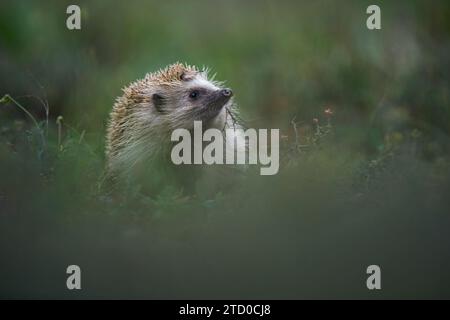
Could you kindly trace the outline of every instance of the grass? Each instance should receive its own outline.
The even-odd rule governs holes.
[[[1,244],[4,253],[17,257],[9,244],[13,242],[26,255],[20,264],[16,258],[2,265],[2,275],[18,275],[2,279],[2,292],[9,297],[71,297],[58,283],[63,280],[63,264],[76,262],[86,271],[85,288],[77,297],[216,298],[339,298],[374,297],[365,288],[365,266],[377,262],[386,273],[387,288],[378,297],[440,297],[450,294],[437,269],[450,263],[445,253],[448,204],[445,195],[450,186],[448,176],[441,174],[450,170],[448,157],[432,163],[421,159],[414,139],[395,144],[370,159],[347,150],[339,141],[330,117],[325,114],[323,126],[314,120],[310,127],[310,133],[287,142],[282,151],[282,170],[278,176],[264,177],[250,173],[230,190],[207,197],[202,196],[206,190],[198,189],[195,197],[186,197],[176,188],[166,188],[164,192],[155,197],[131,188],[122,202],[114,201],[98,188],[102,173],[103,155],[59,117],[56,126],[50,126],[44,157],[39,156],[44,150],[38,140],[43,124],[39,125],[39,131],[27,130],[28,125],[13,134],[15,138],[23,136],[12,147],[14,151],[4,150],[6,141],[2,141],[2,176],[11,178],[2,181]],[[409,276],[405,275],[405,265],[412,274],[427,273],[427,280],[417,280],[418,291],[410,292]],[[105,290],[110,278],[115,278],[115,287]],[[3,102],[24,110],[10,99]],[[18,277],[25,275],[30,282],[20,282]],[[293,120],[293,131],[298,133],[297,122]]]

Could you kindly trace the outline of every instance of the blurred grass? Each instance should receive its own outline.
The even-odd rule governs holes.
[[[450,160],[449,47],[450,13],[448,1],[379,1],[382,8],[383,30],[371,33],[365,27],[367,1],[247,1],[145,2],[132,0],[127,2],[111,1],[79,2],[83,13],[82,30],[74,32],[65,29],[65,1],[2,1],[0,7],[0,95],[9,94],[35,116],[45,137],[45,147],[40,143],[39,132],[20,109],[8,100],[0,106],[0,298],[21,297],[270,298],[449,298],[449,222]],[[269,178],[250,173],[232,188],[210,196],[207,184],[199,188],[195,197],[186,198],[169,185],[158,197],[142,193],[136,186],[122,204],[113,202],[99,190],[103,169],[104,130],[108,114],[121,87],[149,72],[178,60],[210,68],[233,89],[244,116],[253,127],[282,128],[283,141],[281,174]],[[66,265],[78,263],[83,271],[83,290],[77,294],[64,290]],[[365,268],[370,264],[380,264],[383,272],[383,291],[375,293],[365,289]],[[313,117],[326,126],[325,108],[333,109],[332,133],[317,137]],[[314,144],[299,153],[296,148],[292,119],[296,122],[302,143]],[[61,135],[55,119],[63,115]],[[45,108],[48,101],[50,116],[47,128]]]

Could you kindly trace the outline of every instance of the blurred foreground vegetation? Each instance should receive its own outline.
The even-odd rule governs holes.
[[[367,1],[234,1],[158,2],[128,1],[79,1],[83,14],[81,31],[69,31],[65,27],[67,1],[3,1],[0,5],[0,148],[0,298],[47,298],[450,298],[450,201],[450,105],[449,101],[450,7],[449,1],[381,1],[383,30],[370,32],[365,26]],[[234,90],[243,115],[251,127],[280,128],[282,133],[282,164],[278,175],[271,177],[255,175],[252,170],[232,188],[211,195],[200,185],[195,195],[187,198],[177,187],[168,186],[156,197],[135,189],[120,203],[111,200],[100,188],[104,164],[104,134],[108,113],[122,86],[176,60],[209,67]],[[65,267],[77,263],[83,270],[83,291],[71,293],[65,289]],[[371,293],[365,287],[367,265],[381,265],[383,290]]]

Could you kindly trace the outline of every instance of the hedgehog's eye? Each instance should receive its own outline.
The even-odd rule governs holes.
[[[199,95],[199,91],[198,90],[194,90],[190,92],[189,97],[192,99],[197,99]]]

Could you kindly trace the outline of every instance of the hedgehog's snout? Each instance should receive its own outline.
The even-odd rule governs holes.
[[[216,108],[222,108],[230,99],[233,95],[233,94],[232,90],[228,88],[223,88],[225,89],[220,89],[213,94],[212,97],[212,105]]]
[[[232,97],[233,93],[231,89],[227,88],[223,89],[222,88],[221,92],[223,96],[228,97]]]

